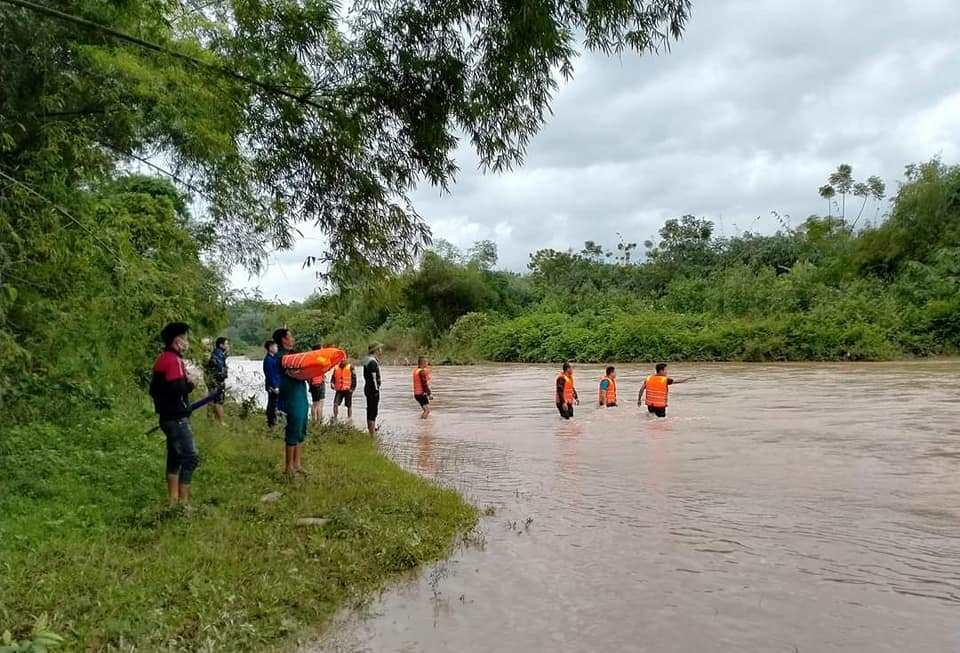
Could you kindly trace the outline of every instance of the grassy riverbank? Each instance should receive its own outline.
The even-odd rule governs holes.
[[[279,473],[283,441],[268,436],[259,416],[244,420],[233,414],[226,428],[216,428],[202,415],[193,418],[202,460],[194,481],[194,512],[171,511],[163,505],[163,436],[142,434],[151,421],[146,402],[139,399],[105,415],[66,426],[32,423],[6,430],[0,443],[0,627],[25,637],[38,614],[49,615],[51,629],[65,636],[68,650],[211,650],[260,651],[289,647],[294,640],[312,637],[338,608],[377,589],[397,573],[445,555],[455,537],[471,526],[477,514],[458,495],[405,472],[380,454],[368,436],[348,427],[326,427],[312,431],[305,452],[306,479],[288,482]],[[299,517],[329,518],[324,526],[297,527]],[[263,503],[260,497],[276,490],[284,494],[277,502]]]

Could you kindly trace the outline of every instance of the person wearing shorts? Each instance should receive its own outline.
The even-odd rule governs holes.
[[[322,422],[323,416],[324,402],[326,394],[326,380],[324,375],[321,375],[310,380],[309,390],[312,403],[310,413],[313,420],[319,424]]]
[[[335,367],[331,376],[331,388],[335,391],[333,413],[334,420],[338,419],[339,407],[342,404],[346,406],[348,419],[352,419],[352,397],[356,387],[357,380],[357,376],[354,372],[352,366],[347,360],[343,360],[337,367]]]
[[[425,419],[429,417],[430,413],[430,400],[432,393],[429,384],[431,376],[429,361],[425,357],[419,356],[417,366],[413,372],[413,389],[414,397],[421,408],[421,419]]]
[[[298,474],[305,474],[302,464],[302,446],[306,437],[310,408],[307,396],[307,382],[295,379],[284,373],[281,375],[280,398],[286,408],[286,420],[284,432],[285,440],[285,473],[291,476]],[[275,330],[272,340],[279,344],[278,356],[282,359],[284,355],[290,353],[295,344],[295,339],[289,329],[283,328]]]
[[[181,322],[167,324],[161,333],[165,348],[155,361],[152,371],[150,390],[160,427],[166,438],[166,473],[169,505],[189,504],[193,472],[200,463],[189,422],[190,412],[189,394],[196,384],[188,375],[182,357],[189,345],[187,334],[190,326]]]

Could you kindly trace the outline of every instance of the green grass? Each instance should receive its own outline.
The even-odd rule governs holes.
[[[47,614],[51,629],[65,637],[67,650],[275,650],[315,635],[338,608],[362,600],[398,573],[444,556],[457,536],[476,522],[476,512],[455,493],[405,472],[383,456],[367,436],[353,429],[328,427],[312,431],[303,458],[311,476],[288,483],[281,478],[282,440],[268,437],[259,414],[244,421],[234,414],[224,429],[213,427],[202,414],[193,419],[202,461],[193,482],[195,512],[188,514],[164,507],[163,436],[142,434],[152,422],[142,400],[135,405],[71,425],[27,424],[0,432],[0,602],[0,628],[26,637],[38,615]],[[325,527],[296,527],[295,519],[310,516],[329,518]],[[284,493],[277,503],[261,503],[261,496],[276,489]]]

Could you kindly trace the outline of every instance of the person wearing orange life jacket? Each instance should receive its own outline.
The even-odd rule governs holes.
[[[325,375],[320,375],[309,380],[309,390],[312,402],[311,407],[311,419],[318,424],[322,423],[323,415],[323,406],[325,398],[325,394],[326,382]],[[316,344],[311,349],[316,351],[325,347],[319,344]]]
[[[573,417],[574,413],[574,404],[579,402],[579,398],[575,388],[573,376],[573,368],[570,363],[564,362],[561,373],[557,376],[555,397],[557,408],[562,418],[569,419]]]
[[[600,407],[613,407],[617,406],[617,389],[616,372],[614,366],[608,366],[606,369],[606,375],[600,382],[598,396],[598,403]]]
[[[431,376],[429,361],[421,355],[418,359],[417,367],[413,372],[413,391],[415,400],[422,408],[421,419],[426,419],[430,414],[430,401],[432,394],[429,384]]]
[[[346,406],[348,419],[352,419],[352,397],[356,387],[357,380],[352,367],[345,358],[338,366],[334,368],[331,378],[331,388],[335,391],[333,411],[333,417],[335,421],[338,417],[338,413],[339,407],[342,403]]]
[[[647,377],[640,389],[638,396],[638,407],[642,405],[643,396],[646,392],[646,402],[648,413],[660,417],[666,417],[666,411],[668,404],[669,385],[691,382],[696,377],[690,377],[683,379],[675,379],[668,377],[666,370],[668,366],[664,363],[658,363],[655,368],[656,374]]]

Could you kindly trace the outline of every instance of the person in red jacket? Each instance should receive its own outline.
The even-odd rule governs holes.
[[[194,389],[195,383],[188,375],[182,356],[189,346],[188,336],[189,326],[181,321],[167,324],[160,334],[165,348],[153,365],[150,390],[160,427],[166,437],[166,472],[169,505],[188,504],[193,473],[200,462],[189,421],[190,411],[189,393]]]

